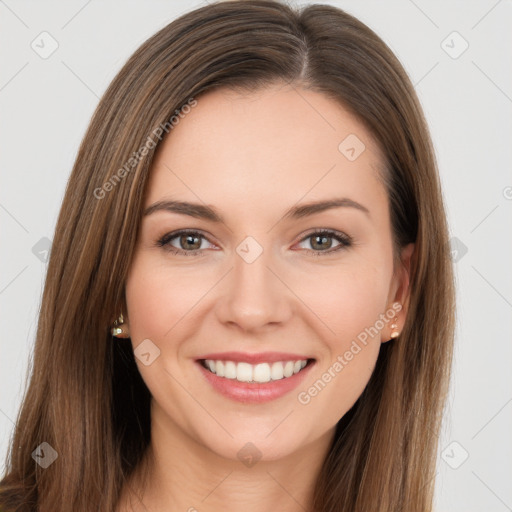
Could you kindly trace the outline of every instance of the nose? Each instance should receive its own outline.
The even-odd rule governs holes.
[[[264,251],[256,260],[249,263],[235,252],[233,256],[233,268],[226,277],[220,296],[216,304],[217,318],[223,323],[232,327],[237,327],[240,331],[254,332],[285,323],[292,315],[293,303],[293,295],[278,272],[273,264],[270,251]]]

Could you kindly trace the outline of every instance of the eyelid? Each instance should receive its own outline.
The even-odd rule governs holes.
[[[340,245],[323,251],[317,251],[310,249],[305,249],[308,253],[316,255],[323,255],[335,253],[342,249],[350,247],[354,243],[353,238],[349,235],[343,232],[334,229],[326,228],[312,228],[302,235],[301,239],[296,243],[301,243],[309,238],[313,235],[326,235],[331,238],[337,239]]]
[[[183,228],[165,234],[157,240],[156,245],[170,252],[175,254],[194,255],[199,255],[205,251],[205,249],[198,249],[186,251],[175,247],[170,245],[170,241],[180,236],[185,234],[189,234],[198,235],[198,237],[208,241],[211,245],[217,245],[209,240],[210,235],[207,236],[203,230],[197,229],[187,228]]]
[[[304,233],[299,241],[301,241],[313,234],[326,234],[335,235],[348,241],[352,241],[352,237],[345,233],[341,231],[329,228],[316,227],[308,230]]]

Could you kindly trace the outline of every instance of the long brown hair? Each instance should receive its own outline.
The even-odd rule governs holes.
[[[293,8],[275,0],[227,1],[206,6],[181,16],[146,41],[125,64],[101,99],[81,145],[66,190],[55,231],[40,312],[30,379],[17,420],[0,489],[0,506],[4,511],[81,512],[114,510],[124,484],[140,462],[150,441],[150,394],[138,372],[130,344],[113,341],[109,328],[115,315],[125,306],[124,285],[137,237],[150,166],[158,144],[148,144],[148,137],[192,100],[200,102],[203,92],[222,87],[251,91],[280,81],[312,89],[339,101],[363,122],[383,150],[393,232],[397,248],[416,242],[411,273],[409,311],[401,337],[382,346],[374,373],[361,397],[337,425],[335,439],[317,480],[312,510],[324,512],[428,512],[432,507],[438,434],[448,388],[452,356],[454,316],[454,290],[445,213],[434,154],[421,107],[406,72],[386,44],[366,26],[338,8],[322,5]],[[45,470],[33,460],[32,452],[45,441],[59,454],[57,460]]]

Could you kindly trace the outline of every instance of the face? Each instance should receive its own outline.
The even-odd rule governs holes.
[[[235,459],[240,449],[250,441],[267,460],[291,455],[332,432],[336,424],[362,394],[375,365],[381,344],[391,338],[391,325],[408,286],[405,267],[394,265],[388,197],[377,170],[383,162],[379,149],[361,123],[336,102],[316,92],[284,86],[276,86],[244,95],[220,89],[197,98],[197,103],[160,145],[151,172],[140,233],[126,285],[127,322],[139,370],[153,397],[151,420],[220,456]],[[398,312],[397,331],[403,327],[405,307]]]

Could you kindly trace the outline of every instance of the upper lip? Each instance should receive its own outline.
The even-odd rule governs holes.
[[[312,358],[302,354],[279,352],[272,352],[250,353],[239,352],[231,351],[232,352],[212,353],[199,357],[198,360],[218,360],[222,361],[245,362],[252,364],[264,363],[266,362],[270,363],[284,361],[290,361],[307,360]]]

